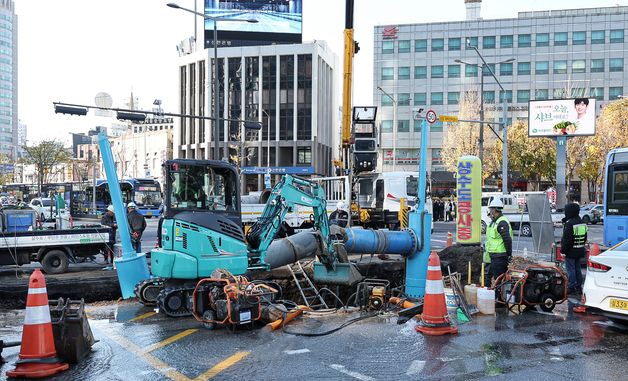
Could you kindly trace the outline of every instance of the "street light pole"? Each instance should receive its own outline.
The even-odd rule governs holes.
[[[484,103],[483,99],[484,77],[484,65],[480,66],[481,71],[480,75],[481,75],[480,99],[480,119],[479,142],[479,154],[478,156],[482,165],[484,164],[483,157],[484,130]]]
[[[397,102],[394,98],[394,97],[384,90],[379,86],[376,88],[383,93],[386,96],[393,102],[393,171],[397,170],[396,169],[396,143],[397,139],[396,135],[397,129]],[[383,164],[383,159],[382,162]]]
[[[267,167],[270,168],[270,117],[269,115],[265,110],[261,109],[261,111],[265,114],[267,121]]]
[[[220,121],[219,104],[218,58],[217,41],[217,21],[243,22],[258,23],[258,19],[237,19],[221,17],[212,17],[196,11],[182,7],[174,3],[168,3],[167,6],[176,9],[180,9],[204,18],[213,21],[213,38],[214,52],[213,56],[214,62],[214,104],[213,108],[214,120],[214,132],[213,136],[214,144],[214,153],[213,158],[216,160],[221,160],[219,153],[219,129],[221,125]],[[208,51],[208,63],[212,62],[209,56],[209,49]]]

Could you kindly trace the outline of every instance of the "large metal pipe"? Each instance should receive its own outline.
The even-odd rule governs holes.
[[[411,230],[396,231],[364,229],[360,228],[345,228],[344,233],[345,242],[344,245],[347,253],[382,254],[400,254],[406,256],[411,255],[417,251],[419,244],[416,234]]]
[[[264,261],[269,264],[271,269],[294,263],[302,259],[320,254],[322,238],[319,231],[305,231],[286,238],[273,241],[269,247]]]

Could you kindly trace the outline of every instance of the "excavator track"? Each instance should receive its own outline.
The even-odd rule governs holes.
[[[146,279],[140,282],[135,286],[135,294],[141,303],[146,306],[152,306],[156,305],[159,293],[163,290],[166,279],[159,277]]]
[[[157,300],[157,305],[160,311],[171,317],[183,317],[192,315],[191,307],[192,309],[191,297],[195,287],[194,285],[183,285],[181,286],[164,288],[159,294]]]

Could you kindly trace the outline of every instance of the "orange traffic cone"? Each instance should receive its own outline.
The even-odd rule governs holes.
[[[596,243],[594,243],[590,245],[589,256],[596,256],[600,254],[601,252],[601,250],[598,244]]]
[[[36,269],[30,277],[26,308],[19,359],[14,370],[6,372],[7,376],[14,377],[40,378],[53,375],[69,368],[68,363],[63,363],[57,357],[54,341],[45,280],[40,270]]]
[[[447,247],[448,247],[452,246],[453,242],[453,236],[451,232],[448,232],[447,237]]]
[[[428,268],[425,292],[423,312],[421,316],[421,320],[415,329],[417,331],[427,335],[435,335],[454,334],[458,332],[457,327],[453,326],[449,318],[447,310],[439,257],[433,250],[428,258]]]

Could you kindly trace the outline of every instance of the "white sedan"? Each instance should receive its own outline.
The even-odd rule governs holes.
[[[628,239],[620,244],[596,256],[590,257],[588,262],[586,278],[583,289],[583,299],[585,304],[592,312],[601,314],[609,318],[614,321],[621,321],[628,324]]]

